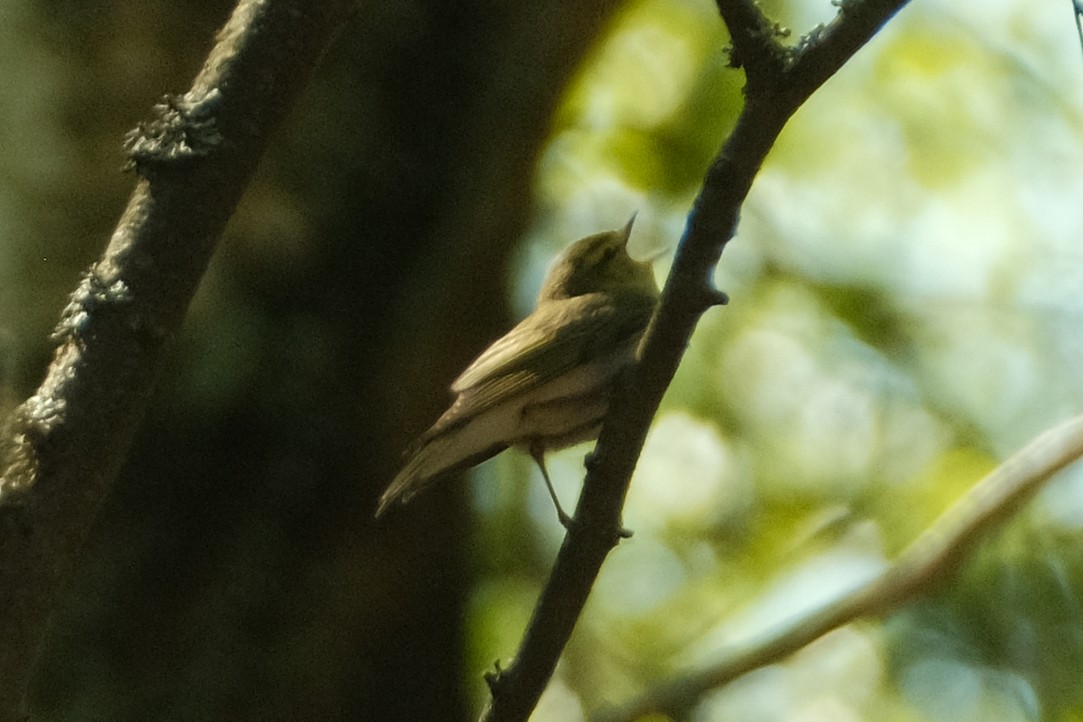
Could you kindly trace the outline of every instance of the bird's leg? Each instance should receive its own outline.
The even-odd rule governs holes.
[[[548,474],[544,460],[544,448],[539,444],[535,443],[530,445],[529,452],[541,471],[547,488],[557,511],[559,521],[566,529],[570,529],[572,524],[572,518],[563,509]]]

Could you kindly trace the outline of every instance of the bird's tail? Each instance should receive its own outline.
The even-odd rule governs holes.
[[[448,458],[453,456],[458,443],[451,433],[428,438],[420,447],[415,450],[402,470],[396,475],[380,498],[375,515],[378,519],[392,506],[398,503],[405,504],[421,491],[461,470],[477,465],[507,448],[505,444],[498,444],[467,457],[448,462]]]

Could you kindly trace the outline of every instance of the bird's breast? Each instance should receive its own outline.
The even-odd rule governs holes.
[[[583,365],[544,384],[518,399],[518,419],[511,443],[521,446],[535,445],[550,449],[561,448],[598,437],[601,423],[607,411],[614,380],[631,359],[630,353],[620,353]]]

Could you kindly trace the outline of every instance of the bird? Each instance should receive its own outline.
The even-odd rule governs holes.
[[[640,342],[660,297],[650,262],[633,260],[626,249],[635,219],[634,214],[623,228],[587,236],[570,245],[552,264],[541,286],[533,312],[487,348],[451,383],[454,400],[448,410],[405,451],[406,462],[379,499],[376,518],[393,506],[406,503],[423,490],[457,472],[475,466],[512,446],[527,452],[539,467],[561,523],[570,529],[571,517],[563,511],[546,468],[544,453],[597,438],[617,380],[637,358]]]

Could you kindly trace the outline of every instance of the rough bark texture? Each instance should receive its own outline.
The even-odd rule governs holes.
[[[328,3],[317,9],[281,0],[273,3],[242,2],[225,28],[206,64],[186,96],[168,98],[155,108],[154,118],[132,134],[129,149],[141,178],[103,256],[86,272],[53,334],[59,345],[44,382],[11,418],[5,466],[0,481],[0,607],[5,611],[0,623],[0,718],[21,717],[28,682],[49,615],[80,554],[82,545],[123,459],[150,396],[165,340],[178,328],[218,238],[256,166],[270,134],[302,87],[336,29],[344,24],[350,3]]]

